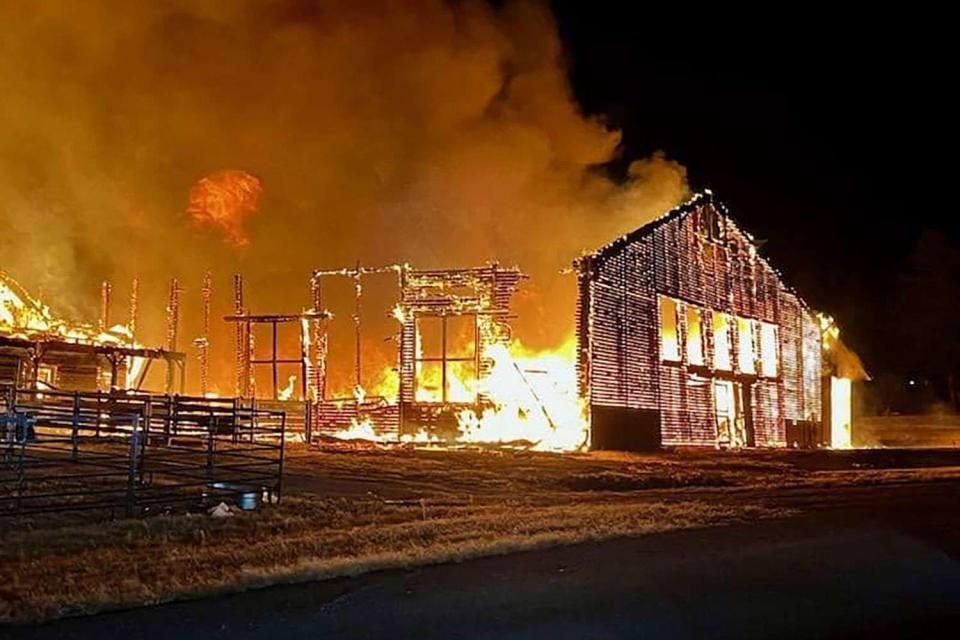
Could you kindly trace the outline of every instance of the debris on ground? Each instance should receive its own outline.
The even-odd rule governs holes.
[[[230,507],[224,502],[220,502],[218,505],[208,510],[210,517],[215,518],[223,518],[235,516]]]

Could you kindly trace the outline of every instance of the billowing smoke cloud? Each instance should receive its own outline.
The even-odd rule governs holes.
[[[187,336],[195,335],[200,279],[208,267],[216,274],[218,314],[230,308],[229,277],[237,269],[247,276],[250,304],[261,311],[296,310],[308,304],[307,279],[311,268],[353,263],[380,264],[401,261],[424,267],[467,266],[494,259],[520,266],[534,277],[520,306],[521,330],[529,343],[546,345],[571,331],[574,289],[571,277],[558,274],[582,249],[595,247],[676,203],[686,192],[684,168],[660,155],[633,163],[627,183],[618,185],[596,169],[616,155],[620,136],[597,118],[584,117],[572,96],[557,30],[547,7],[523,2],[494,8],[483,2],[250,0],[141,2],[54,0],[0,5],[0,77],[5,97],[0,102],[0,265],[57,308],[93,319],[100,279],[113,279],[117,293],[135,272],[143,282],[142,326],[147,340],[159,344],[163,335],[163,295],[170,275],[182,278]],[[259,179],[263,194],[238,227],[214,229],[190,223],[189,195],[198,180],[224,170],[241,170]],[[231,346],[225,334],[218,347],[225,369]]]

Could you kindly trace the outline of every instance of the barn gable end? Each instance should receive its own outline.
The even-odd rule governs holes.
[[[579,386],[590,408],[594,448],[649,448],[661,445],[785,445],[797,429],[820,422],[821,339],[815,315],[758,251],[755,241],[732,220],[723,204],[707,191],[648,224],[577,260],[579,284],[577,315]],[[725,367],[722,352],[728,352],[729,365]],[[666,330],[667,346],[661,341]]]

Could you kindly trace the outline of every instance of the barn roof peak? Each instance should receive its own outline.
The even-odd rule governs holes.
[[[773,266],[759,250],[756,239],[732,217],[726,205],[708,187],[691,195],[688,199],[641,226],[618,237],[592,252],[587,252],[573,262],[576,266],[585,259],[596,263],[604,261],[631,243],[652,233],[661,226],[682,217],[704,205],[710,205],[730,223],[734,226],[740,235],[757,248],[756,257],[770,268],[780,280],[782,286],[796,297],[805,308],[810,309],[808,304],[795,288],[788,284],[780,270]]]
[[[592,252],[585,253],[583,257],[596,258],[604,258],[629,243],[650,233],[658,227],[686,214],[705,204],[711,204],[719,210],[724,217],[730,217],[725,205],[716,199],[711,189],[704,189],[695,193],[684,202],[675,206],[649,222],[616,238]]]

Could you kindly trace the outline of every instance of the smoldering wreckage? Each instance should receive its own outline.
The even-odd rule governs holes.
[[[576,308],[569,311],[574,333],[561,349],[529,352],[511,329],[512,300],[528,277],[518,269],[493,263],[477,267],[423,270],[406,264],[356,265],[312,271],[303,312],[249,309],[242,275],[234,275],[232,313],[223,317],[234,340],[234,393],[216,394],[209,385],[213,286],[208,272],[201,285],[202,334],[188,346],[180,338],[181,284],[172,279],[166,308],[167,340],[162,347],[146,347],[137,341],[139,282],[132,282],[128,317],[115,324],[111,283],[103,283],[97,326],[63,321],[7,274],[0,275],[0,370],[4,457],[0,506],[6,514],[88,507],[145,514],[178,501],[279,498],[285,440],[298,439],[314,445],[364,441],[381,446],[498,446],[564,452],[592,449],[649,450],[664,446],[749,447],[851,447],[851,388],[867,376],[857,356],[844,345],[832,318],[811,308],[758,251],[757,244],[710,191],[704,191],[649,223],[571,262],[578,289]],[[386,314],[393,318],[395,361],[371,386],[364,371],[365,319]],[[350,388],[332,381],[330,332],[350,331]],[[365,286],[379,280],[393,287],[393,308],[371,309],[364,298]],[[352,287],[352,304],[348,309],[327,308],[326,288],[335,281]],[[197,393],[185,394],[188,349],[196,353]]]

